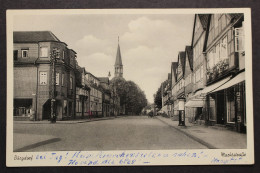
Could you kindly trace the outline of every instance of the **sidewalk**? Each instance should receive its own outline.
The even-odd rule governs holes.
[[[87,119],[87,118],[85,119],[81,119],[67,120],[56,121],[55,125],[56,124],[71,124],[82,123],[95,121],[106,120],[117,118],[120,118],[121,116],[114,117],[114,116],[112,117],[107,117],[97,118]],[[48,120],[42,120],[40,121],[13,121],[14,123],[19,124],[48,124],[52,123]]]
[[[178,126],[178,121],[172,121],[170,118],[166,118],[161,116],[156,116],[157,119],[181,132],[190,137],[196,141],[206,146],[210,149],[243,149],[247,148],[247,141],[246,139],[247,135],[232,131],[228,130],[222,130],[218,129],[210,128],[204,125],[188,124],[184,127],[182,126]]]

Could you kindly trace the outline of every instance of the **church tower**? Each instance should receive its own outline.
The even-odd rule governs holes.
[[[119,36],[118,38],[118,45],[116,58],[115,65],[114,64],[115,70],[114,77],[123,77],[123,67],[121,55],[119,43]]]

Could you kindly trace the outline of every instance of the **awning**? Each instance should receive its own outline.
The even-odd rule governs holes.
[[[210,92],[211,92],[216,89],[217,89],[228,81],[230,80],[231,76],[230,76],[228,77],[227,77],[213,84],[206,87],[202,90],[197,92],[193,97],[195,97],[201,95],[205,95]]]
[[[245,72],[241,72],[243,73],[240,73],[236,76],[231,79],[227,82],[215,90],[212,92],[214,92],[226,89],[241,82],[245,81]]]
[[[185,107],[203,107],[204,103],[205,102],[201,99],[192,99],[194,100],[189,100],[185,105]]]

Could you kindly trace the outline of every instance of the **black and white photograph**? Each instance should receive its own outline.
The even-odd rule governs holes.
[[[7,98],[7,166],[75,166],[152,165],[254,164],[252,77],[251,22],[250,9],[240,9],[195,9],[133,10],[129,9],[63,10],[7,10],[7,55],[8,59]]]

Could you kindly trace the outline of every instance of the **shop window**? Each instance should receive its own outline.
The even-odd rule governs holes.
[[[227,122],[232,123],[236,122],[235,121],[235,95],[234,87],[227,89],[226,98],[226,108],[227,118]]]
[[[63,108],[63,112],[66,117],[67,115],[67,100],[64,100]]]
[[[209,112],[209,120],[214,121],[216,121],[216,108],[215,110],[216,107],[214,95],[210,95],[209,98],[209,107],[208,112],[209,110],[208,114]]]

